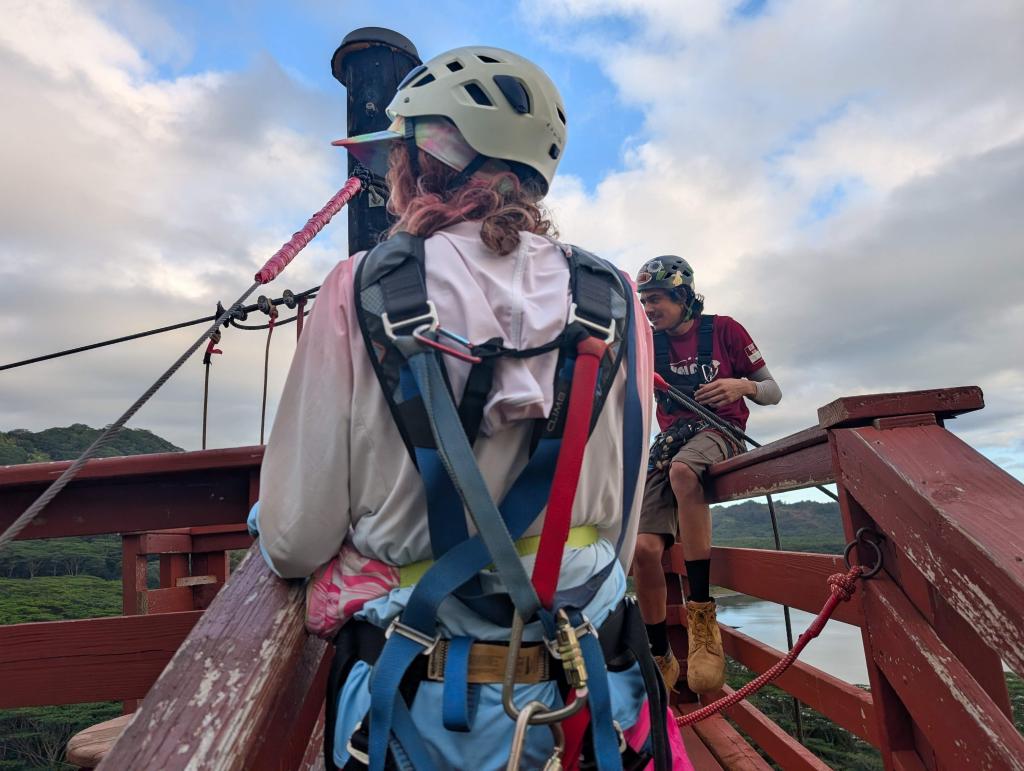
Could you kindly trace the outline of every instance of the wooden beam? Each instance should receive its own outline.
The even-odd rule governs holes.
[[[830,593],[826,581],[831,574],[847,572],[841,556],[833,555],[754,549],[714,547],[712,551],[711,566],[711,583],[746,594],[775,602],[816,614],[820,611]],[[859,626],[863,623],[859,590],[850,601],[839,604],[832,618]],[[685,576],[686,572],[681,546],[676,545],[669,553],[672,571]]]
[[[17,538],[26,539],[176,529],[181,527],[243,523],[248,511],[251,488],[262,458],[262,448],[236,448],[192,453],[169,453],[89,461],[75,480]],[[70,463],[62,461],[57,463],[29,464],[0,468],[0,531],[10,525]]]
[[[916,568],[930,581],[941,595],[1016,672],[1024,672],[1024,542],[1024,486],[943,428],[929,426],[878,432],[870,428],[838,430],[834,437],[843,484]]]
[[[194,595],[193,590],[189,587],[169,587],[165,588],[148,590],[139,592],[137,598],[137,607],[136,612],[140,614],[155,614],[181,612],[195,610]]]
[[[714,465],[715,475],[710,475],[704,489],[708,503],[718,503],[828,484],[834,481],[834,476],[829,448],[826,442],[807,446],[790,453],[771,458],[760,463],[739,467],[733,471],[720,471]]]
[[[184,452],[158,453],[108,458],[96,458],[88,461],[76,476],[76,480],[123,478],[188,472],[217,471],[232,468],[247,469],[260,466],[264,449],[262,445],[243,447]],[[71,465],[72,461],[49,462],[0,466],[0,488],[27,485],[46,485],[53,481]]]
[[[831,768],[786,732],[748,701],[744,700],[725,710],[725,714],[737,724],[766,753],[780,766],[788,771],[792,769],[800,771],[831,771]],[[725,685],[722,692],[725,696],[733,693],[733,689]]]
[[[864,740],[876,746],[878,742],[874,721],[874,709],[870,693],[810,665],[797,660],[773,683],[798,699],[809,707],[821,713],[838,725]],[[759,674],[765,672],[784,657],[784,653],[726,625],[720,625],[725,652],[748,668]]]
[[[692,728],[720,764],[731,771],[771,771],[771,767],[741,735],[721,716],[715,715],[693,725]],[[680,711],[684,713],[697,709],[700,705],[685,705]]]
[[[126,616],[68,621],[42,622],[0,626],[0,708],[37,706],[134,699],[144,696],[200,616],[198,611],[147,616]]]
[[[175,654],[164,675],[154,684],[139,708],[139,713],[108,755],[101,769],[158,768],[170,771],[187,768],[222,769],[254,769],[276,741],[280,740],[280,728],[273,725],[275,715],[296,714],[309,691],[320,685],[313,683],[327,644],[305,634],[303,586],[298,582],[285,582],[272,574],[254,547]],[[307,728],[295,727],[294,740],[305,748],[313,721]]]
[[[752,465],[758,465],[812,446],[823,444],[827,444],[827,432],[819,426],[813,426],[796,433],[715,464],[708,471],[708,476],[712,477],[721,476]]]
[[[876,662],[909,711],[914,721],[945,768],[991,768],[1024,770],[1024,737],[939,638],[897,586],[890,581],[880,580],[870,584],[866,592],[865,605],[867,628]]]
[[[984,408],[983,391],[975,385],[953,388],[866,395],[840,398],[818,409],[819,424],[820,428],[832,428],[870,423],[872,419],[923,413],[933,413],[942,419]]]

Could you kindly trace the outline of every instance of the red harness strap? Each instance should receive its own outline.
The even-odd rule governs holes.
[[[591,335],[579,343],[561,449],[559,453],[532,577],[532,582],[544,607],[551,610],[558,581],[563,553],[571,525],[571,516],[593,413],[594,397],[601,360],[607,349],[607,344]],[[590,720],[589,710],[585,707],[561,724],[566,738],[562,765],[567,769],[577,768],[585,732]],[[569,702],[575,697],[570,693]]]

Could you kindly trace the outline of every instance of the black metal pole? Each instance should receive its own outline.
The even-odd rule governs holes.
[[[410,70],[421,63],[415,45],[401,34],[385,28],[369,27],[355,30],[347,35],[333,55],[331,62],[332,74],[347,89],[347,136],[353,136],[387,129],[390,123],[385,110],[397,90],[397,86]],[[355,199],[348,205],[350,254],[370,248],[377,243],[390,224],[384,197],[371,190]],[[349,176],[355,175],[356,161],[349,157]]]

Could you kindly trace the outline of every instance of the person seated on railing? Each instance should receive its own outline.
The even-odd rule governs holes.
[[[690,592],[687,603],[689,641],[686,677],[689,688],[698,694],[718,691],[724,683],[724,657],[714,601],[710,596],[711,515],[703,491],[703,475],[711,465],[744,450],[740,441],[713,427],[697,413],[658,392],[657,418],[662,431],[653,444],[644,494],[633,571],[638,599],[656,660],[668,687],[673,688],[680,675],[680,665],[669,646],[666,624],[667,591],[662,562],[664,551],[677,540],[682,543]],[[654,368],[670,385],[714,412],[721,419],[744,430],[749,411],[745,399],[761,405],[778,404],[782,392],[768,370],[761,352],[743,326],[729,316],[702,315],[704,297],[695,292],[693,270],[685,259],[667,254],[647,261],[636,276],[643,308],[654,331]]]
[[[549,726],[528,724],[529,715],[581,704],[587,712],[554,724],[565,730],[561,762],[570,768],[582,758],[602,769],[623,767],[690,768],[678,731],[666,731],[667,701],[636,605],[624,599],[640,504],[651,389],[650,333],[628,278],[602,259],[552,240],[552,225],[540,207],[565,146],[565,110],[554,83],[533,63],[499,48],[468,47],[443,54],[410,72],[387,109],[392,130],[338,141],[387,180],[396,222],[387,240],[366,254],[340,263],[324,282],[291,364],[262,466],[259,508],[252,515],[264,555],[275,572],[286,578],[307,577],[307,626],[325,638],[338,634],[327,706],[327,760],[347,769],[410,760],[416,768],[496,769],[520,746],[522,767],[539,768],[560,750]]]

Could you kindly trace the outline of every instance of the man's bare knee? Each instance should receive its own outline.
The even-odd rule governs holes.
[[[690,467],[683,463],[675,462],[671,464],[669,471],[669,478],[671,486],[677,498],[682,497],[689,497],[703,492],[701,480],[698,476]]]
[[[634,560],[641,569],[660,564],[665,548],[664,541],[661,535],[644,533],[638,535],[634,556]]]

